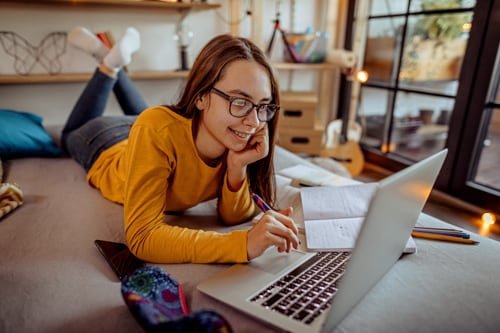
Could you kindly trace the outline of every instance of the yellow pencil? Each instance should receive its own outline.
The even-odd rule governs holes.
[[[429,239],[446,241],[459,243],[476,245],[480,242],[476,241],[469,239],[465,239],[460,237],[443,235],[434,234],[422,232],[417,232],[415,231],[411,233],[412,237]]]

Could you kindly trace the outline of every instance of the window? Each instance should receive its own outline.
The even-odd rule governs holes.
[[[422,159],[442,149],[446,144],[449,122],[454,106],[460,71],[468,40],[473,14],[474,1],[395,1],[372,0],[368,25],[368,34],[366,43],[364,68],[368,73],[369,79],[362,89],[358,117],[365,129],[361,143],[383,154],[390,154],[406,163],[411,163]]]
[[[468,0],[413,0],[399,1],[371,0],[367,28],[363,68],[368,72],[369,80],[361,86],[356,119],[364,129],[360,142],[366,160],[395,171],[422,159],[446,147],[450,151],[437,183],[439,189],[485,208],[500,209],[500,187],[497,170],[493,169],[489,165],[500,165],[499,128],[500,113],[498,48],[499,36],[499,0],[476,1]]]

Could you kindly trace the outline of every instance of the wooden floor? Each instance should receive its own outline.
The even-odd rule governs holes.
[[[492,225],[487,228],[483,227],[480,218],[482,211],[480,208],[438,191],[434,190],[424,207],[423,211],[432,216],[469,231],[477,233],[495,240],[500,241],[500,220],[494,225]],[[354,178],[363,182],[376,181],[384,178],[391,173],[387,171],[371,164],[366,164],[362,174]]]

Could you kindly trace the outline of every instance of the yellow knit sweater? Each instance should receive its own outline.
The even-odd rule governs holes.
[[[197,152],[192,135],[192,120],[185,118],[162,106],[156,106],[146,110],[138,117],[131,130],[129,139],[115,145],[103,152],[88,172],[87,179],[90,184],[100,190],[105,198],[124,205],[124,220],[126,237],[130,249],[135,255],[144,260],[157,263],[180,263],[184,262],[203,263],[228,262],[247,262],[247,230],[241,230],[224,233],[220,233],[169,225],[165,221],[165,211],[182,211],[208,200],[216,198],[219,217],[226,224],[235,224],[248,220],[254,212],[254,205],[249,194],[248,181],[238,191],[233,193],[227,186],[225,162],[221,161],[216,167],[209,166],[202,161]]]

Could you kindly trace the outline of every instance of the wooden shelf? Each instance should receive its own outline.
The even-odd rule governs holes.
[[[33,84],[56,83],[63,83],[86,82],[90,79],[92,73],[65,73],[63,74],[57,74],[53,75],[45,74],[21,75],[0,75],[0,84]],[[158,80],[182,78],[186,78],[189,72],[190,71],[136,71],[128,74],[134,80]]]
[[[8,3],[18,5],[22,4],[27,5],[63,5],[75,7],[82,6],[96,6],[119,7],[136,7],[178,10],[192,9],[205,10],[219,8],[221,4],[182,2],[173,2],[165,0],[39,0],[35,1],[31,0],[0,0],[0,3]]]
[[[14,74],[4,75],[0,74],[0,84],[31,84],[58,83],[87,82],[91,76],[91,73],[63,73],[54,75],[46,74],[18,75]],[[190,71],[137,71],[129,74],[132,79],[137,80],[162,80],[180,78],[186,78],[189,72]],[[322,70],[335,68],[335,66],[329,63],[303,64],[280,62],[272,65],[278,70]]]
[[[316,104],[318,109],[317,114],[317,123],[325,128],[329,119],[330,108],[329,110],[331,92],[333,81],[333,76],[332,71],[340,67],[334,64],[326,62],[320,63],[299,63],[277,62],[272,64],[277,71],[293,71],[298,70],[302,71],[309,70],[313,70],[319,73],[319,82],[317,90],[309,92],[286,91],[282,91],[282,98],[287,104],[292,103],[298,106],[303,107],[307,105]]]

